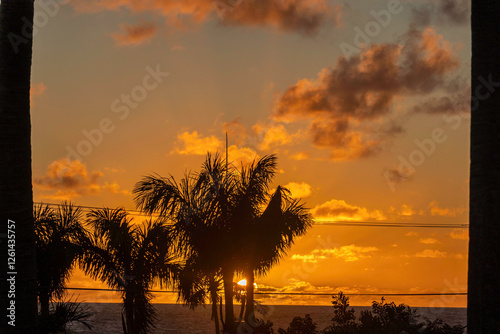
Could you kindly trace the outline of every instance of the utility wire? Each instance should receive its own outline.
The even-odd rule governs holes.
[[[448,296],[457,295],[467,295],[467,292],[459,292],[455,293],[451,292],[445,293],[344,293],[345,295],[354,296],[427,296],[450,295]],[[296,292],[259,292],[257,291],[253,294],[266,295],[290,295],[313,296],[329,296],[337,294],[336,292],[328,293],[318,293]],[[69,287],[66,287],[65,290],[95,291],[105,291],[116,292],[123,291],[118,289],[96,288]],[[177,291],[171,290],[146,290],[147,292],[158,293],[177,293]]]
[[[313,225],[322,226],[363,227],[377,227],[400,228],[441,228],[464,229],[469,229],[469,224],[448,224],[428,223],[408,222],[410,223],[392,222],[356,222],[340,221],[330,220],[332,221],[316,220]],[[130,215],[135,216],[160,217],[160,214],[145,214],[140,211],[124,209]],[[76,206],[82,208],[84,211],[88,211],[102,209],[102,207],[88,206]],[[47,205],[51,207],[60,207],[61,204],[37,202],[33,204],[42,205]]]

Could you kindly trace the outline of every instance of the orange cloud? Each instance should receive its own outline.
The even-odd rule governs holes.
[[[214,153],[218,151],[222,153],[225,149],[225,143],[214,135],[203,137],[196,131],[191,132],[185,132],[181,133],[177,136],[178,140],[176,143],[176,147],[172,150],[170,154],[193,155],[204,155],[208,152]],[[239,166],[241,164],[245,165],[250,163],[259,158],[259,155],[253,149],[246,147],[239,147],[235,145],[230,145],[228,148],[229,161],[234,163]]]
[[[428,209],[429,211],[432,216],[438,216],[455,217],[465,212],[466,208],[451,208],[453,209],[447,208],[443,208],[439,207],[437,201],[433,201],[429,204]]]
[[[386,219],[381,210],[375,210],[371,211],[365,208],[347,204],[344,200],[335,200],[335,199],[319,205],[311,209],[311,213],[314,217],[316,221],[371,221],[369,220],[381,221]]]
[[[442,252],[437,250],[425,249],[424,251],[416,253],[415,257],[424,258],[443,258],[447,257],[447,253],[446,252]]]
[[[131,195],[128,191],[120,190],[119,184],[106,182],[100,186],[98,181],[104,174],[99,171],[93,171],[89,173],[85,164],[77,160],[71,161],[65,158],[52,162],[47,168],[46,174],[41,177],[35,177],[33,181],[34,186],[44,192],[40,197],[58,200],[70,199],[84,195],[97,195],[104,191],[113,194]]]
[[[332,6],[325,0],[302,1],[298,0],[270,0],[266,1],[248,0],[233,3],[224,1],[202,0],[160,1],[146,0],[142,1],[128,0],[76,0],[71,3],[77,10],[87,12],[95,12],[107,10],[117,10],[124,8],[133,13],[150,12],[164,16],[168,24],[177,28],[200,24],[217,18],[223,25],[242,26],[270,27],[280,31],[300,33],[304,35],[313,35],[324,25],[340,25],[341,10],[340,6]]]
[[[325,260],[326,258],[327,257],[323,255],[319,255],[311,254],[307,255],[293,254],[291,258],[291,260],[299,260],[306,263],[317,263],[319,259],[320,260]]]
[[[356,246],[355,244],[351,244],[346,246],[336,247],[332,249],[317,249],[312,252],[314,254],[319,254],[323,256],[327,256],[329,255],[335,258],[341,259],[347,262],[351,262],[358,261],[361,259],[370,258],[373,253],[380,250],[376,247],[364,247]]]
[[[453,239],[464,240],[468,240],[469,238],[469,231],[466,229],[455,229],[448,235]]]
[[[377,247],[365,247],[357,246],[354,244],[338,247],[330,249],[317,249],[313,250],[310,254],[304,255],[296,254],[292,255],[291,260],[299,260],[306,263],[317,263],[318,261],[325,260],[329,258],[335,258],[340,259],[346,262],[351,262],[358,261],[362,259],[370,258],[374,252],[380,251]]]
[[[415,215],[416,213],[413,209],[411,205],[402,204],[401,208],[397,213],[398,216],[407,217],[411,217]]]
[[[433,238],[422,238],[418,241],[421,243],[426,244],[435,244],[439,242],[437,239]]]
[[[150,41],[154,35],[156,33],[157,29],[156,25],[150,22],[146,22],[135,25],[121,25],[122,32],[118,33],[112,34],[113,39],[115,40],[116,44],[122,46],[126,46],[139,45]]]
[[[273,147],[284,145],[289,143],[293,141],[293,136],[289,134],[287,130],[283,124],[267,125],[263,125],[259,123],[252,127],[252,130],[259,135],[264,135],[259,145],[260,150],[268,150]]]
[[[30,90],[30,101],[31,105],[34,105],[34,98],[42,95],[47,90],[47,86],[42,82],[38,83],[36,83],[31,85]]]
[[[256,152],[249,148],[245,147],[239,148],[235,145],[231,145],[228,149],[228,153],[229,161],[236,164],[238,166],[242,165],[246,165],[253,162],[254,160],[259,159],[259,155]]]
[[[290,182],[283,187],[287,188],[290,192],[292,198],[298,199],[307,197],[311,195],[312,193],[312,186],[307,183],[303,182],[299,183],[295,182]]]
[[[178,140],[177,145],[182,147],[175,147],[171,153],[175,153],[183,155],[204,155],[208,152],[213,152],[220,151],[224,147],[223,142],[214,136],[203,137],[199,135],[197,131],[193,131],[192,133],[188,132],[183,132],[177,136]]]

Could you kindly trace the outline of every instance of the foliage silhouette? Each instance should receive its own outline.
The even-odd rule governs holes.
[[[302,318],[298,316],[293,318],[292,322],[291,322],[289,327],[286,331],[282,330],[278,332],[280,333],[287,334],[318,334],[316,322],[315,324],[309,314],[306,314],[304,318]]]
[[[80,324],[92,331],[92,327],[88,321],[93,314],[88,307],[78,302],[73,302],[69,301],[58,301],[54,306],[53,312],[50,312],[49,316],[43,316],[39,315],[38,330],[36,331],[40,334],[55,333],[72,333],[67,330],[67,325],[75,322]]]
[[[84,252],[81,266],[85,273],[115,289],[119,289],[123,300],[123,309],[125,322],[124,331],[128,334],[140,334],[152,332],[155,327],[156,313],[151,301],[153,297],[149,290],[156,284],[162,286],[174,283],[180,267],[176,261],[174,246],[174,240],[170,230],[161,219],[157,220],[149,220],[140,225],[133,224],[131,220],[127,218],[127,213],[123,208],[111,209],[105,208],[98,210],[93,210],[87,215],[88,225],[93,231],[82,243],[84,247]]]
[[[49,316],[49,303],[55,299],[61,299],[65,292],[65,286],[78,259],[82,256],[83,252],[80,242],[85,235],[85,230],[82,224],[83,220],[83,216],[81,208],[67,202],[63,202],[55,211],[47,205],[42,204],[34,206],[33,213],[35,225],[37,263],[37,290],[40,303],[40,313],[43,318]]]

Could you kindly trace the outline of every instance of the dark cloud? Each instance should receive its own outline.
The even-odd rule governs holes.
[[[383,174],[386,179],[386,181],[391,183],[392,184],[398,184],[406,182],[409,182],[413,180],[414,170],[405,169],[404,167],[398,166],[400,167],[395,167],[388,169],[385,170]]]
[[[273,116],[277,121],[293,122],[300,120],[311,120],[309,134],[314,144],[319,147],[331,148],[331,159],[351,159],[371,156],[380,152],[383,145],[389,141],[391,137],[404,131],[400,126],[386,123],[387,116],[391,115],[396,100],[404,96],[424,96],[447,85],[448,75],[458,68],[459,62],[450,43],[447,42],[431,28],[421,30],[411,29],[400,37],[399,43],[372,45],[364,49],[361,54],[349,58],[340,57],[333,68],[324,68],[314,80],[302,79],[285,91],[275,105]]]
[[[414,106],[411,110],[412,113],[440,114],[451,114],[466,113],[470,112],[470,97],[457,94],[456,95],[450,96],[432,97],[424,101],[419,104]]]
[[[151,12],[165,17],[168,25],[178,28],[185,28],[191,25],[201,24],[210,20],[218,20],[222,25],[271,27],[281,31],[290,32],[296,32],[306,35],[313,35],[324,25],[339,25],[341,20],[341,7],[333,6],[326,0],[305,1],[301,0],[237,0],[233,1],[221,0],[168,0],[156,1],[146,0],[142,1],[132,0],[73,0],[72,4],[77,10],[87,12],[97,12],[107,10],[118,10],[122,8],[126,9],[133,13]]]
[[[262,26],[270,26],[282,31],[291,32],[298,32],[307,35],[313,35],[317,33],[321,26],[328,24],[338,25],[340,22],[340,7],[332,7],[325,1],[312,1],[292,0],[280,1],[244,0],[224,17],[223,24],[229,25]]]
[[[420,28],[425,27],[431,25],[432,19],[432,18],[434,14],[435,7],[431,5],[427,4],[428,5],[424,5],[417,7],[412,8],[412,15],[411,24],[416,28]]]
[[[153,23],[149,22],[146,22],[135,25],[124,25],[120,28],[122,28],[123,32],[113,34],[112,36],[115,40],[118,45],[128,46],[133,45],[139,45],[143,43],[151,40],[157,30],[157,26]]]
[[[471,4],[470,0],[441,0],[438,7],[439,13],[445,21],[455,24],[462,25],[468,23],[470,19],[471,9]]]
[[[427,3],[416,6],[412,8],[412,16],[411,25],[418,28],[428,26],[433,24],[446,25],[464,25],[470,22],[471,6],[470,0],[444,0],[434,1],[434,0]]]

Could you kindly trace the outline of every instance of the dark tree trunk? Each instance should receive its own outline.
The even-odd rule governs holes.
[[[217,286],[214,280],[212,279],[210,283],[210,294],[212,306],[212,313],[211,317],[214,322],[215,326],[215,332],[216,334],[220,334],[220,328],[218,312],[217,307],[218,301]]]
[[[212,320],[214,321],[215,329],[215,333],[218,334],[220,333],[220,328],[218,312],[217,307],[217,300],[212,300]]]
[[[134,298],[129,294],[127,294],[124,301],[125,317],[126,328],[127,330],[126,334],[134,334],[136,333],[135,329],[134,318]]]
[[[254,302],[254,274],[253,269],[248,269],[246,273],[246,278],[247,282],[246,289],[247,301],[246,305],[245,318],[246,323],[253,327],[255,326]]]
[[[0,161],[0,306],[2,314],[0,333],[35,333],[37,318],[36,266],[35,255],[35,238],[32,212],[33,208],[31,162],[30,88],[30,79],[32,48],[31,26],[33,21],[34,5],[33,0],[2,0],[0,7],[0,151],[2,155]],[[11,230],[15,232],[15,267],[7,267],[7,240],[9,219],[16,224],[11,223]],[[7,323],[10,319],[5,314],[11,302],[15,302],[15,328]],[[8,298],[8,293],[12,285],[6,281],[9,277],[15,284],[15,297]],[[17,274],[8,274],[10,271]]]
[[[498,333],[500,326],[500,308],[497,303],[500,292],[500,153],[500,85],[500,63],[498,59],[500,52],[500,44],[497,39],[500,34],[500,3],[496,1],[487,1],[472,0],[472,93],[470,191],[470,226],[467,325],[469,334]]]
[[[240,312],[238,318],[239,324],[243,320],[245,308],[246,302],[246,296],[242,295],[241,298],[241,303]]]
[[[40,308],[40,314],[43,318],[47,318],[49,317],[50,303],[50,297],[48,293],[40,292],[39,296]]]
[[[233,296],[233,284],[234,270],[231,268],[224,268],[223,271],[224,290],[225,310],[225,314],[224,333],[232,334],[236,333],[236,326],[234,317]]]

